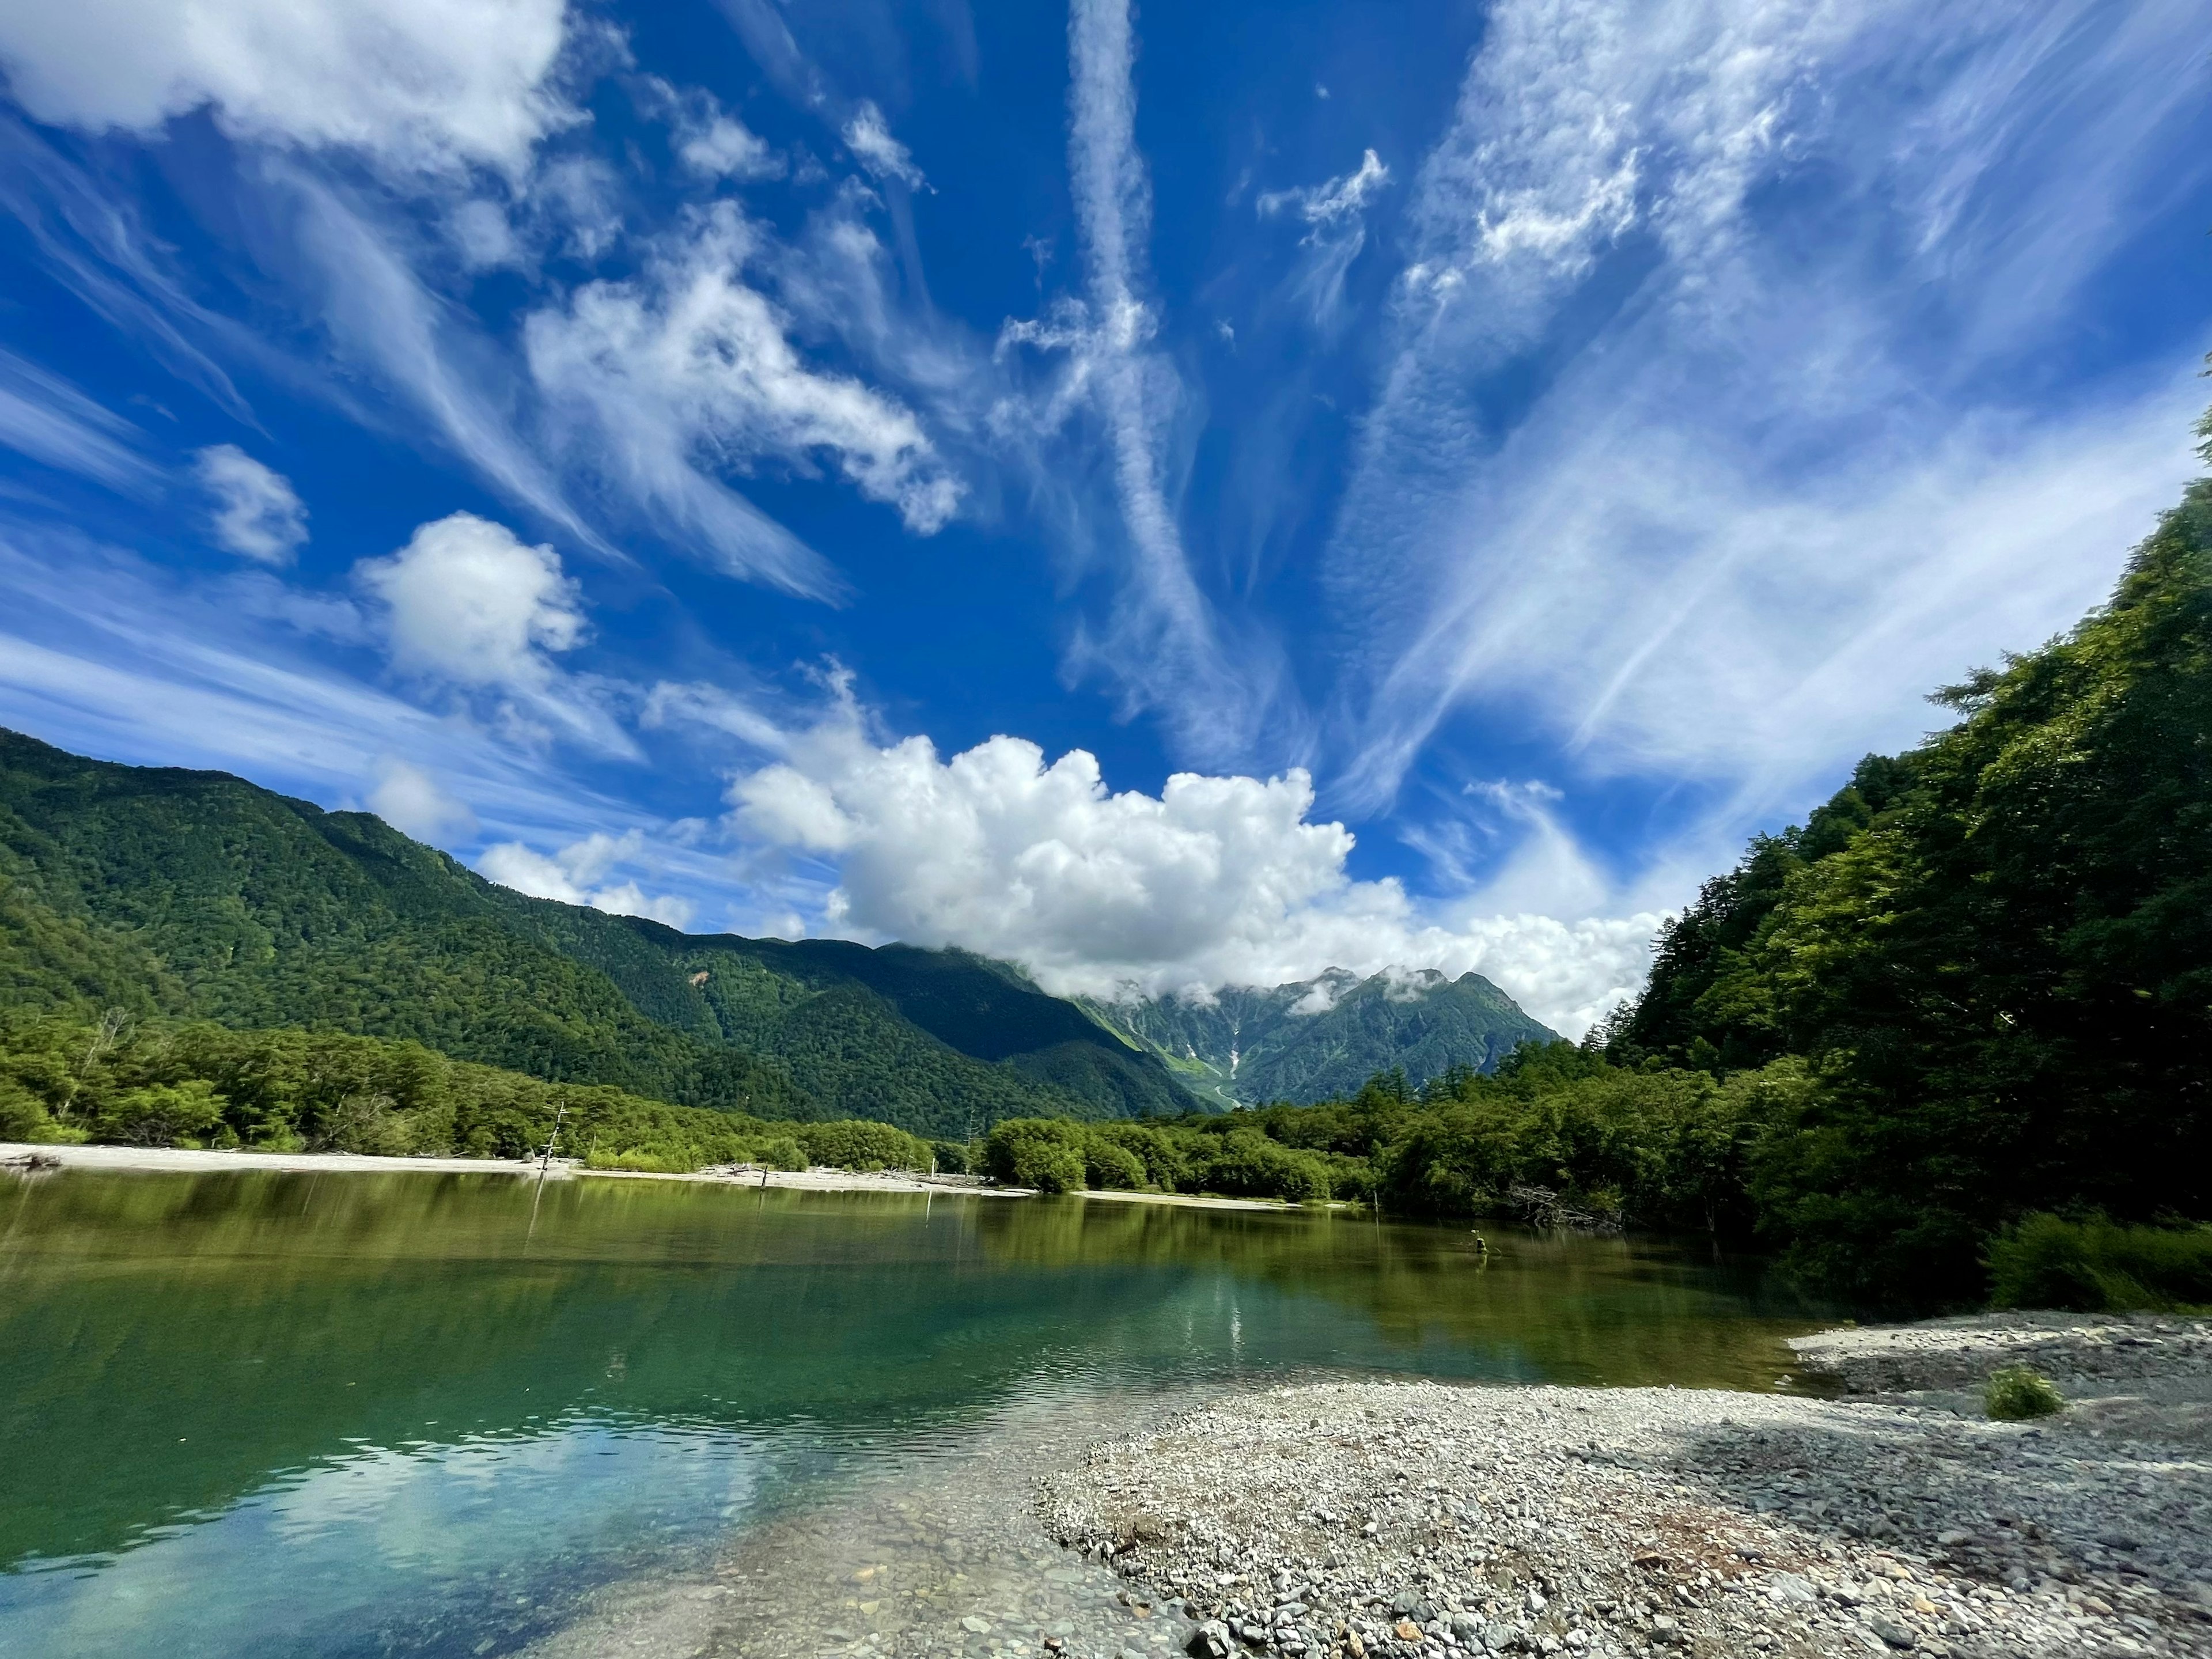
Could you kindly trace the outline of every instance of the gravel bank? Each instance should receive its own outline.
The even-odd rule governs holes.
[[[1611,1656],[1665,1654],[2018,1656],[2212,1654],[2212,1462],[2202,1452],[2085,1432],[2065,1416],[2039,1425],[2002,1425],[1921,1404],[1651,1389],[1501,1389],[1364,1382],[1283,1389],[1208,1405],[1152,1434],[1094,1448],[1085,1466],[1044,1478],[1041,1502],[1048,1529],[1088,1560],[1109,1560],[1142,1598],[1176,1615],[1200,1659],[1478,1659],[1497,1653]],[[1886,1352],[1861,1332],[1836,1351],[1844,1370]]]
[[[2003,1313],[1885,1327],[1843,1328],[1790,1340],[1802,1370],[1832,1382],[1846,1393],[1978,1415],[1980,1385],[1999,1367],[2024,1364],[2051,1379],[2071,1403],[2065,1419],[2068,1428],[2093,1433],[2212,1447],[2212,1321],[2154,1316],[2087,1316],[2058,1313]]]

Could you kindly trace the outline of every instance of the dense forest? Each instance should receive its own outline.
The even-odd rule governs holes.
[[[1779,1115],[1760,1126],[1746,1188],[1761,1229],[1808,1277],[1861,1295],[1952,1300],[1972,1294],[1984,1240],[2026,1212],[2080,1208],[2137,1223],[2212,1213],[2212,483],[2199,481],[2133,556],[2111,602],[2065,636],[1939,694],[1959,720],[1901,757],[1865,760],[1847,786],[1800,828],[1760,840],[1665,931],[1647,991],[1604,1035],[1616,1062],[1797,1079]]]

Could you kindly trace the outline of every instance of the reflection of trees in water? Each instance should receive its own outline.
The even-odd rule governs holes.
[[[1495,1375],[1566,1382],[1766,1387],[1787,1357],[1778,1345],[1781,1331],[1809,1327],[1809,1310],[1768,1282],[1759,1263],[1715,1266],[1662,1241],[1492,1230],[1488,1262],[1462,1227],[1372,1221],[1350,1211],[1273,1213],[1068,1200],[1021,1205],[1018,1213],[983,1212],[977,1231],[994,1255],[1039,1266],[1142,1265],[1189,1273],[1209,1267],[1296,1300],[1321,1299],[1370,1322],[1380,1346],[1364,1362],[1391,1370],[1401,1355],[1416,1350],[1424,1366],[1447,1375]]]
[[[1773,1339],[1711,1275],[1622,1240],[1500,1239],[1486,1272],[1463,1232],[1329,1215],[1279,1215],[1143,1205],[807,1194],[653,1182],[532,1182],[475,1175],[93,1176],[73,1172],[21,1190],[0,1273],[0,1461],[12,1470],[0,1558],[117,1547],[145,1525],[229,1504],[275,1475],[373,1444],[539,1432],[580,1413],[813,1437],[899,1434],[1077,1369],[1131,1382],[1194,1369],[1351,1363],[1469,1375],[1638,1381],[1764,1381]]]

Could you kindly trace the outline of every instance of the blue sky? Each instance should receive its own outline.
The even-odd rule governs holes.
[[[1059,990],[1277,982],[1332,966],[1478,968],[1568,1031],[1637,984],[1657,919],[1740,848],[1932,724],[1927,690],[2070,623],[2186,479],[2212,312],[2212,112],[2202,9],[2179,3],[1779,4],[1776,0],[1494,0],[1490,5],[1072,7],[711,0],[634,9],[547,1],[87,0],[0,16],[0,721],[118,760],[223,768],[329,805],[367,806],[513,886],[710,929],[957,944],[1024,961]]]

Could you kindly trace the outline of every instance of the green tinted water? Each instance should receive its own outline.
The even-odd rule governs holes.
[[[1248,1213],[1112,1202],[818,1194],[586,1179],[536,1188],[506,1176],[110,1175],[0,1182],[0,1654],[478,1655],[518,1650],[556,1626],[592,1584],[655,1568],[816,1497],[872,1460],[958,1455],[994,1412],[1056,1399],[1329,1369],[1507,1380],[1772,1388],[1805,1310],[1762,1301],[1756,1275],[1652,1243],[1492,1235],[1486,1261],[1463,1229],[1383,1224],[1348,1214]]]

